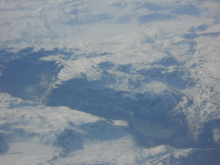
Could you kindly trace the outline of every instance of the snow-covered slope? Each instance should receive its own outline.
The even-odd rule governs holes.
[[[1,101],[0,129],[1,133],[0,135],[1,139],[0,147],[2,156],[0,156],[1,160],[1,164],[86,164],[165,164],[182,164],[187,163],[191,164],[201,162],[201,164],[212,162],[219,160],[218,155],[220,150],[214,149],[175,149],[171,147],[162,145],[153,148],[145,149],[138,147],[129,131],[129,126],[127,122],[118,120],[108,120],[75,110],[70,109],[67,107],[47,107],[43,105],[28,101],[24,101],[18,98],[12,97],[8,94],[0,93]],[[211,156],[200,160],[203,153]],[[193,161],[189,158],[194,155]]]
[[[201,164],[220,163],[217,158],[220,139],[220,99],[220,78],[218,73],[220,62],[219,54],[220,34],[220,4],[218,0],[187,0],[183,1],[171,0],[125,0],[121,1],[117,0],[106,1],[96,0],[32,0],[6,0],[0,2],[0,89],[1,93],[0,128],[0,145],[1,159],[5,163],[12,163],[29,164],[33,159],[35,163],[76,164],[127,164]],[[33,152],[23,149],[38,148]]]

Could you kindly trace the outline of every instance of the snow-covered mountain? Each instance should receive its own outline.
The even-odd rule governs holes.
[[[47,107],[41,104],[23,100],[18,98],[12,97],[8,94],[1,93],[1,114],[0,118],[1,126],[0,125],[1,132],[0,136],[1,140],[0,146],[1,158],[1,164],[86,164],[208,164],[216,163],[219,159],[220,149],[199,149],[195,148],[183,149],[178,149],[165,145],[160,145],[153,148],[143,148],[138,145],[131,134],[131,129],[126,121],[118,120],[109,120],[71,109],[67,107]]]
[[[220,77],[218,73],[220,61],[220,39],[219,10],[220,4],[218,0],[209,0],[199,1],[187,0],[182,2],[174,0],[166,0],[162,2],[157,0],[132,0],[90,1],[86,0],[38,1],[7,1],[0,2],[0,87],[1,92],[0,131],[0,151],[3,164],[30,164],[30,162],[37,164],[144,164],[219,164],[220,120]]]

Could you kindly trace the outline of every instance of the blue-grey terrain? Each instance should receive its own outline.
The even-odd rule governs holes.
[[[220,164],[220,76],[218,72],[220,68],[220,35],[220,0],[207,0],[199,1],[187,0],[183,2],[172,0],[166,0],[162,2],[158,0],[128,0],[120,1],[116,0],[106,1],[71,0],[55,1],[46,0],[34,1],[23,0],[17,1],[4,0],[0,4],[0,130],[0,156],[2,164],[150,164],[164,164],[193,165]]]

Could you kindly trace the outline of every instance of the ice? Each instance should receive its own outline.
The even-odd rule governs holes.
[[[146,136],[148,136],[158,138],[168,138],[172,135],[170,134],[173,132],[168,129],[162,127],[160,126],[159,128],[159,124],[155,123],[154,124],[151,122],[145,122],[131,121],[131,125],[139,132]]]
[[[24,142],[17,142],[15,143],[11,143],[9,146],[9,152],[8,150],[7,154],[21,154],[29,156],[48,156],[52,154],[52,152],[53,148],[50,146],[42,145],[36,144],[38,143]]]
[[[181,92],[187,95],[189,95],[193,97],[195,100],[197,98],[198,94],[196,93],[196,89],[194,88],[190,88],[186,89],[182,89]]]

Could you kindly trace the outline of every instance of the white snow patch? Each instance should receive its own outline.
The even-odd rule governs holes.
[[[215,142],[219,143],[220,135],[220,130],[218,129],[213,129],[212,133],[213,131],[213,136],[214,142]]]

